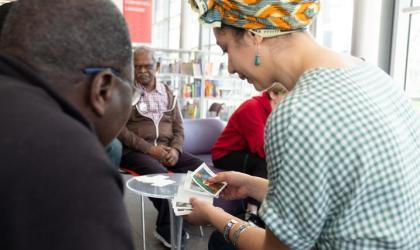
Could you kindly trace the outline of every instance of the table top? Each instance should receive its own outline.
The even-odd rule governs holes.
[[[159,175],[169,176],[165,180],[172,180],[176,182],[163,187],[152,186],[151,183],[146,183],[136,180],[136,177],[131,178],[127,181],[126,185],[128,189],[143,196],[155,198],[169,199],[173,198],[176,194],[179,186],[183,184],[186,174],[182,173],[166,173],[162,174],[157,174],[143,175],[141,176],[153,177]]]

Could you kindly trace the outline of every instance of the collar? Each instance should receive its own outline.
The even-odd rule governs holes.
[[[165,84],[163,84],[156,80],[156,78],[154,79],[155,83],[155,89],[151,90],[154,91],[161,95],[166,95],[166,89],[164,85]],[[146,93],[147,92],[144,86],[140,84],[138,84],[144,93]]]
[[[159,93],[159,94],[164,95],[166,94],[166,90],[165,86],[161,83],[157,81],[156,80],[155,78],[156,86],[155,90]]]
[[[88,120],[71,104],[51,88],[47,82],[39,76],[33,68],[29,65],[23,61],[12,55],[2,52],[0,54],[0,74],[8,76],[19,80],[28,84],[42,89],[53,99],[57,102],[63,111],[67,114],[80,122],[85,126],[92,131],[94,131],[94,129]]]

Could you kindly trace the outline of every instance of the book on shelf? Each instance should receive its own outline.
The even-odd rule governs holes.
[[[188,101],[182,108],[181,110],[183,118],[192,119],[200,118],[199,117],[199,104],[197,101],[193,101],[193,102]]]
[[[208,97],[216,97],[220,96],[219,89],[220,82],[217,80],[212,80],[206,79],[205,82],[205,96]]]
[[[189,98],[200,97],[201,93],[201,83],[200,79],[194,79],[194,82],[190,83],[183,83],[181,93],[184,98]]]
[[[193,64],[190,62],[184,62],[183,64],[182,62],[181,69],[181,74],[189,75],[193,75]]]
[[[167,62],[161,62],[160,66],[159,73],[164,74],[177,74],[181,73],[181,71],[182,63],[178,60],[173,60],[175,61]]]
[[[205,66],[205,74],[206,76],[210,76],[213,75],[213,64],[212,62],[208,62]]]
[[[192,64],[193,70],[193,74],[191,75],[196,76],[201,76],[202,74],[201,68],[201,64],[199,62],[195,62]]]

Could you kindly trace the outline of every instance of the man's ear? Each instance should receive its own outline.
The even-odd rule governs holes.
[[[159,72],[160,70],[160,62],[157,62],[156,65],[156,72]]]
[[[107,104],[112,98],[112,92],[116,83],[115,79],[110,71],[106,70],[101,72],[96,75],[91,83],[90,87],[89,96],[89,102],[94,112],[99,116],[103,116],[105,112]]]

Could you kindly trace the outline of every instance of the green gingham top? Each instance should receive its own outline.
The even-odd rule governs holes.
[[[354,67],[342,69],[316,69],[308,71],[301,76],[295,88],[284,100],[272,114],[266,128],[266,150],[268,166],[269,190],[259,212],[264,221],[277,238],[294,250],[309,249],[315,246],[320,249],[420,249],[420,114],[389,76],[374,66],[367,63],[363,63]]]

